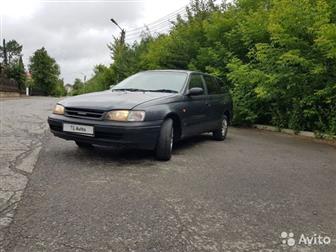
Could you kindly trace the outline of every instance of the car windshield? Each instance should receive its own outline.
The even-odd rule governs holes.
[[[187,74],[182,72],[156,71],[149,71],[147,72],[141,72],[131,76],[121,82],[112,88],[112,91],[139,91],[160,92],[172,92],[176,93],[181,91],[187,78]]]

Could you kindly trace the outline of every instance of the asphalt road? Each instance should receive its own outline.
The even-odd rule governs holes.
[[[4,251],[222,251],[336,251],[336,149],[332,146],[297,137],[276,133],[247,129],[230,128],[228,138],[223,142],[212,141],[208,134],[186,140],[175,146],[172,160],[168,162],[159,162],[154,159],[151,152],[133,150],[111,149],[80,150],[74,143],[65,141],[48,134],[44,137],[38,159],[23,196],[17,206],[13,221],[6,229],[2,247]],[[330,245],[309,245],[298,244],[301,233],[307,236],[321,235],[331,237]],[[282,243],[281,232],[293,232],[296,245],[292,247]]]
[[[57,100],[55,98],[39,97],[34,98],[8,99],[1,98],[0,101],[0,252],[2,247],[6,227],[12,222],[16,207],[20,201],[29,178],[34,168],[40,151],[42,147],[42,141],[45,139],[47,127],[45,119]]]

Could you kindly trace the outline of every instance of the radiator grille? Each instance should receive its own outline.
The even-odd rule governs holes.
[[[98,120],[103,118],[104,112],[105,111],[90,109],[72,108],[67,107],[65,110],[64,115],[70,117],[82,118],[87,119],[93,119]]]

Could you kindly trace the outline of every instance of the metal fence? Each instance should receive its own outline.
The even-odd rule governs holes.
[[[20,92],[18,84],[15,80],[11,79],[3,78],[5,77],[0,77],[0,91],[7,92]]]

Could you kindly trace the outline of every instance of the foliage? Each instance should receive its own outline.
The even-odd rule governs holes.
[[[23,46],[19,44],[16,40],[11,40],[7,42],[6,43],[5,40],[3,41],[4,45],[0,46],[0,58],[2,58],[2,64],[4,68],[4,72],[6,77],[14,79],[18,84],[18,86],[20,90],[24,90],[26,83],[26,74],[25,69],[22,58],[22,50]]]
[[[235,98],[239,92],[237,86],[245,85],[243,80],[256,83],[252,91],[254,92],[253,103],[256,107],[245,106],[240,100],[235,100],[235,106],[248,109],[258,114],[256,118],[250,122],[270,123],[279,127],[286,127],[296,130],[309,130],[335,132],[334,124],[335,98],[335,68],[334,53],[335,49],[333,33],[334,25],[330,23],[330,14],[332,10],[325,0],[316,1],[302,0],[293,1],[289,0],[271,0],[271,7],[267,13],[268,26],[263,26],[269,35],[269,39],[255,43],[246,54],[249,60],[243,65],[250,69],[243,77],[236,62],[232,60],[231,64],[236,66],[229,74],[235,86],[233,90]],[[256,72],[260,72],[255,80],[250,75]],[[322,98],[330,100],[327,104]],[[236,82],[235,77],[240,79]],[[249,15],[256,15],[255,12]],[[261,109],[262,114],[257,110]],[[240,115],[238,110],[238,119]]]
[[[180,69],[190,69],[208,72],[222,78],[231,91],[234,102],[234,123],[240,125],[258,123],[267,124],[297,130],[309,130],[336,134],[336,4],[334,0],[238,0],[227,4],[225,0],[221,5],[215,5],[213,0],[193,0],[187,10],[187,15],[177,19],[169,33],[153,36],[147,31],[141,41],[131,45],[123,44],[116,38],[109,46],[113,62],[110,66],[96,66],[94,76],[80,89],[80,93],[107,89],[109,85],[113,84],[140,70],[165,68]]]
[[[30,62],[29,69],[31,73],[35,88],[40,91],[45,95],[50,95],[59,94],[59,88],[57,87],[59,84],[59,78],[60,72],[59,67],[55,60],[49,56],[45,48],[43,47],[35,51],[32,57],[30,57]]]
[[[81,92],[84,86],[83,82],[78,78],[77,77],[74,81],[72,92],[72,93],[70,94],[75,95],[81,94]],[[99,89],[95,90],[96,91]]]
[[[20,90],[24,90],[24,89],[26,85],[26,74],[25,69],[21,55],[17,61],[17,59],[13,60],[7,69],[7,75],[10,79],[11,78],[15,79],[18,84],[18,86]]]
[[[58,79],[56,84],[53,88],[50,94],[54,96],[61,97],[61,96],[65,96],[67,93],[65,88],[63,79]]]
[[[8,58],[6,60],[9,65],[10,65],[13,60],[18,60],[21,55],[23,46],[19,44],[16,40],[11,40],[5,43],[5,48],[4,47],[3,45],[1,46],[0,47],[0,58],[3,58],[4,62],[5,61],[4,57]],[[7,52],[5,56],[5,51]]]

